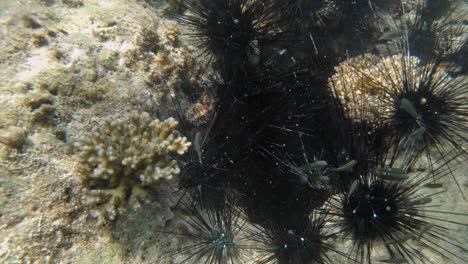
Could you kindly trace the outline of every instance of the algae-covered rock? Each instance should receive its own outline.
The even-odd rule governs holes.
[[[15,148],[19,148],[23,145],[26,140],[26,134],[23,128],[19,127],[12,126],[5,129],[0,130],[0,143],[1,143],[9,147]]]
[[[100,127],[112,116],[120,116],[122,121],[130,122],[126,116],[133,111],[148,112],[166,118],[172,114],[173,101],[166,99],[176,94],[183,105],[187,105],[179,85],[196,86],[201,79],[190,52],[182,45],[176,45],[178,32],[176,27],[166,29],[164,19],[159,16],[158,12],[143,1],[131,0],[47,0],[25,1],[6,0],[0,2],[0,77],[0,141],[0,167],[3,172],[0,178],[0,248],[0,263],[107,263],[133,262],[131,257],[106,258],[115,254],[103,245],[103,252],[98,252],[105,241],[96,240],[96,221],[90,218],[88,208],[81,201],[91,197],[90,193],[107,185],[94,179],[85,180],[81,176],[84,168],[72,144],[95,127]],[[148,178],[144,182],[137,176],[130,181],[136,187],[131,189],[132,196],[124,198],[121,205],[123,209],[128,205],[136,206],[143,201],[152,201],[151,206],[161,206],[158,217],[150,220],[159,223],[170,212],[168,198],[149,196],[161,182]],[[167,151],[167,155],[152,157],[160,162],[148,165],[147,161],[127,160],[147,165],[147,175],[153,176],[158,168],[161,179],[177,175],[178,166],[174,159],[178,155],[176,149]],[[154,62],[154,55],[160,52],[167,57],[162,67]],[[143,168],[136,168],[136,173],[144,174]],[[165,124],[174,124],[175,121],[160,121]],[[130,214],[118,218],[124,222]],[[88,191],[83,195],[83,181]],[[167,186],[155,192],[166,192]],[[171,128],[167,136],[175,135]],[[117,246],[120,241],[111,241]],[[117,187],[109,184],[108,189]]]

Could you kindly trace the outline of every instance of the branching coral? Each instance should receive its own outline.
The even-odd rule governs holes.
[[[180,155],[184,154],[191,144],[186,137],[182,137],[177,130],[174,130],[178,123],[175,119],[171,118],[164,121],[152,120],[148,113],[132,113],[128,120],[120,119],[108,120],[101,126],[95,127],[91,133],[81,139],[77,146],[80,150],[83,180],[86,189],[82,200],[84,204],[92,205],[97,208],[91,212],[95,216],[112,220],[125,211],[125,206],[127,202],[136,207],[150,199],[149,192],[154,189],[160,179],[170,179],[179,173],[180,169],[177,161],[170,156],[175,152]]]

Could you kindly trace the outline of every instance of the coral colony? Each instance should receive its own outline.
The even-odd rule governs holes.
[[[96,208],[91,212],[102,220],[106,218],[112,220],[124,211],[127,202],[134,206],[139,206],[141,202],[145,202],[151,199],[151,191],[160,179],[169,179],[181,172],[177,161],[170,156],[171,152],[183,155],[191,144],[185,137],[181,137],[178,131],[173,129],[179,124],[172,118],[163,121],[151,119],[148,113],[132,113],[129,120],[108,120],[102,126],[97,127],[77,144],[81,151],[81,160],[84,165],[82,170],[83,182],[86,188],[83,197],[83,204],[93,204]]]
[[[435,201],[438,195],[453,187],[464,197],[461,185],[463,175],[455,170],[455,166],[466,158],[468,108],[466,104],[467,80],[464,74],[466,61],[458,58],[466,53],[466,32],[462,27],[467,15],[453,15],[459,2],[447,0],[406,1],[394,0],[261,0],[193,0],[181,2],[181,8],[169,15],[188,30],[187,39],[200,50],[198,58],[219,73],[204,90],[212,92],[214,113],[204,126],[180,118],[182,130],[191,142],[174,130],[177,123],[172,119],[151,121],[147,114],[134,115],[129,121],[115,120],[94,131],[80,143],[86,190],[84,199],[100,215],[112,220],[123,211],[127,203],[145,201],[151,198],[151,191],[161,178],[169,179],[177,175],[180,198],[176,205],[191,213],[185,221],[190,228],[180,232],[168,230],[160,231],[187,238],[187,245],[168,252],[168,257],[183,263],[267,263],[290,264],[315,263],[436,263],[448,258],[457,263],[467,263],[466,246],[452,231],[466,229],[468,217],[462,212],[451,212]]]

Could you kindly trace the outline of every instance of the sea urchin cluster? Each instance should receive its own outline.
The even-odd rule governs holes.
[[[412,6],[396,1],[286,1],[290,7],[280,1],[236,0],[194,0],[187,3],[188,11],[174,17],[190,30],[189,39],[215,62],[216,86],[209,87],[218,97],[213,108],[215,113],[207,125],[187,131],[194,143],[179,184],[182,201],[216,216],[232,211],[243,219],[242,224],[220,232],[224,234],[237,233],[242,239],[242,243],[228,243],[225,239],[213,241],[200,234],[192,239],[203,239],[202,247],[176,251],[206,263],[268,263],[289,264],[346,262],[370,263],[376,261],[396,263],[432,263],[435,255],[466,262],[466,248],[447,236],[452,230],[447,226],[463,229],[467,226],[465,213],[437,210],[432,198],[442,194],[446,175],[459,179],[453,166],[466,157],[465,147],[467,126],[466,76],[457,76],[447,50],[413,55],[410,34],[408,9]],[[431,1],[426,5],[415,5],[416,16],[437,11]],[[394,19],[399,28],[392,34],[385,28],[392,28],[382,17]],[[429,162],[428,170],[415,175],[415,170],[424,166],[423,157]],[[342,250],[339,245],[341,240],[351,244],[350,250]],[[228,251],[218,251],[216,244],[230,247]],[[240,252],[254,251],[250,259]],[[292,17],[303,11],[312,15]],[[201,221],[211,228],[210,221]],[[451,34],[449,29],[440,34]]]

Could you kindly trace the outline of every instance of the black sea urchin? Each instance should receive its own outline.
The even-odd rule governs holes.
[[[456,11],[458,7],[456,1],[448,0],[429,0],[425,1],[418,1],[413,17],[405,14],[403,18],[408,32],[408,44],[413,56],[417,56],[424,59],[432,55],[447,56],[456,51],[466,44],[466,31],[463,27],[463,21],[466,21],[466,14]]]
[[[284,1],[277,1],[278,7],[281,11],[279,13],[288,24],[289,29],[293,31],[296,29],[304,28],[306,26],[305,28],[311,24],[318,24],[322,23],[320,13],[321,9],[326,5],[326,0],[286,0]],[[297,39],[297,36],[292,37]]]
[[[468,91],[468,84],[464,76],[457,77],[452,75],[458,66],[446,62],[446,56],[457,49],[457,39],[463,34],[461,30],[462,17],[467,15],[451,17],[446,13],[454,12],[453,2],[448,0],[438,1],[429,0],[418,9],[413,23],[408,26],[408,35],[403,37],[400,47],[400,54],[385,58],[377,66],[379,78],[370,78],[370,90],[381,90],[380,96],[381,110],[384,120],[384,124],[389,130],[393,131],[390,142],[395,147],[395,157],[400,155],[400,151],[405,153],[407,168],[411,168],[424,152],[429,162],[430,169],[432,169],[431,150],[448,160],[452,157],[445,157],[450,153],[466,156],[465,145],[468,128],[468,108],[466,104],[466,95]],[[437,43],[432,43],[427,39],[435,39]],[[413,54],[420,55],[416,58]],[[422,45],[428,45],[425,49]]]
[[[402,48],[402,54],[385,57],[380,57],[369,54],[351,59],[337,67],[337,76],[331,77],[336,96],[352,115],[353,119],[366,119],[373,123],[378,123],[385,132],[384,139],[391,148],[389,161],[391,166],[402,160],[406,169],[414,169],[416,162],[424,155],[427,159],[431,170],[435,153],[449,160],[453,155],[466,157],[464,146],[468,129],[468,109],[466,105],[467,83],[465,77],[454,77],[448,73],[447,68],[441,56],[435,56],[422,61],[416,57],[411,56],[407,48]]]
[[[222,210],[228,200],[233,203],[231,195],[234,191],[232,187],[233,172],[235,167],[235,162],[242,158],[242,151],[243,147],[238,144],[245,130],[242,126],[239,126],[241,111],[240,105],[231,94],[234,89],[222,85],[217,89],[228,88],[222,90],[228,92],[223,94],[225,98],[220,98],[216,103],[214,107],[215,111],[213,119],[211,120],[206,129],[201,129],[194,134],[193,139],[193,147],[190,151],[189,159],[180,177],[179,188],[190,195],[193,202],[202,208],[216,210]]]
[[[202,209],[197,206],[189,208],[190,215],[188,219],[183,221],[188,225],[188,229],[182,232],[169,232],[172,234],[185,237],[189,239],[188,244],[182,247],[168,253],[173,256],[178,255],[182,256],[182,260],[176,262],[179,263],[192,263],[196,264],[200,263],[211,264],[227,264],[246,263],[247,257],[242,249],[244,242],[244,237],[239,233],[243,225],[239,211],[230,205],[226,205],[223,210],[208,210]]]
[[[416,246],[422,245],[434,254],[444,257],[452,257],[458,261],[466,261],[457,250],[466,251],[465,247],[459,245],[454,238],[447,238],[450,231],[446,224],[467,227],[467,222],[461,223],[451,218],[463,216],[466,221],[466,214],[460,213],[453,213],[436,210],[435,205],[431,204],[433,197],[444,191],[428,194],[423,194],[420,188],[431,181],[433,174],[422,173],[412,179],[404,181],[395,181],[383,179],[390,177],[408,177],[402,169],[386,168],[382,169],[376,168],[349,185],[347,191],[343,193],[337,198],[333,198],[333,212],[337,215],[336,226],[337,230],[336,234],[352,240],[352,251],[356,256],[358,261],[362,263],[372,263],[374,254],[374,249],[380,247],[386,249],[390,258],[382,261],[401,261],[397,263],[433,263],[430,256]],[[446,172],[446,166],[440,166],[436,172],[442,178]]]
[[[274,4],[274,0],[259,1],[253,0],[193,0],[186,5],[190,13],[175,16],[176,20],[192,31],[188,35],[193,41],[194,45],[200,49],[202,54],[207,54],[217,62],[220,67],[224,78],[230,79],[234,73],[248,64],[248,60],[253,56],[258,55],[258,42],[271,39],[276,35],[282,31],[282,23],[276,14],[277,5]]]
[[[418,64],[417,59],[406,54],[389,58],[391,65],[397,65],[394,69],[382,68],[389,81],[383,85],[378,83],[374,84],[381,87],[387,95],[382,97],[383,105],[389,107],[383,110],[383,123],[392,133],[389,138],[392,145],[396,146],[394,157],[399,156],[402,151],[409,168],[412,167],[422,154],[426,154],[431,170],[432,164],[431,152],[435,151],[442,157],[450,160],[450,154],[467,156],[463,145],[467,142],[466,131],[468,131],[468,108],[466,104],[467,84],[463,78],[454,78],[445,71],[440,60],[433,60],[422,65]]]
[[[258,251],[255,259],[255,263],[264,264],[312,264],[333,263],[328,256],[329,252],[335,251],[328,241],[332,236],[326,234],[323,228],[327,218],[327,212],[317,212],[312,214],[312,219],[303,219],[298,223],[288,226],[283,226],[276,224],[266,224],[262,227],[256,226],[247,231],[249,239],[257,243],[253,247]]]

